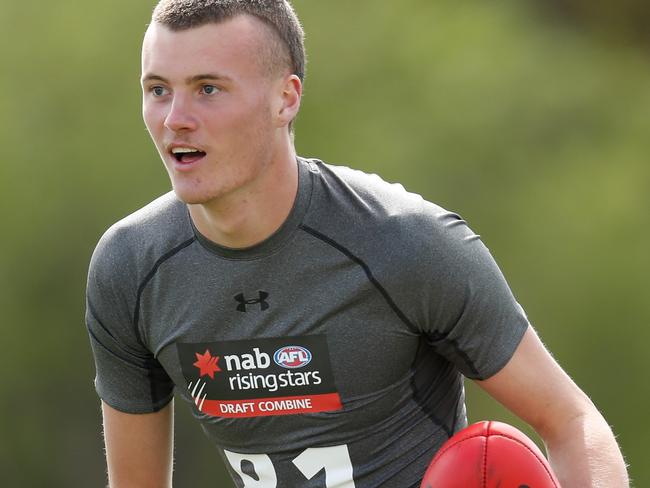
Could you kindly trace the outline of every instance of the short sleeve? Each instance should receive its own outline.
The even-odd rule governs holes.
[[[86,298],[86,323],[96,367],[95,388],[101,399],[114,408],[127,413],[148,413],[160,410],[173,398],[173,383],[161,365],[144,344],[133,318],[136,305],[138,287],[136,265],[129,257],[129,242],[115,230],[109,230],[101,239],[92,257],[88,275]]]
[[[529,324],[526,314],[515,298],[501,271],[487,248],[480,239],[457,214],[445,212],[437,216],[435,236],[432,240],[432,250],[421,257],[428,272],[427,295],[426,304],[422,304],[425,318],[421,323],[430,345],[449,360],[466,376],[472,379],[485,379],[497,373],[511,358]]]

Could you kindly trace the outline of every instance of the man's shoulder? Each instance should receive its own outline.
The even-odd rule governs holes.
[[[415,204],[419,203],[422,199],[420,195],[407,191],[401,183],[390,183],[376,173],[370,173],[344,165],[338,165],[326,163],[319,160],[312,160],[322,175],[325,183],[336,192],[337,196],[351,196],[346,192],[354,192],[353,195],[366,200],[370,200],[384,206],[394,201]]]
[[[173,191],[171,191],[160,196],[139,209],[119,220],[110,227],[108,231],[119,232],[123,232],[146,235],[150,233],[154,233],[160,235],[159,230],[167,229],[173,233],[175,225],[185,225],[187,217],[187,208],[185,204],[178,199]]]
[[[398,303],[412,303],[413,297],[425,295],[414,294],[413,290],[431,289],[431,277],[437,277],[439,286],[455,286],[452,279],[467,266],[484,259],[484,250],[479,238],[459,215],[427,200],[420,195],[407,191],[402,185],[388,183],[378,176],[347,168],[319,164],[321,176],[319,186],[314,192],[311,206],[303,227],[314,238],[342,252],[364,266]]]
[[[406,190],[402,184],[388,182],[378,175],[345,166],[327,164],[317,160],[310,160],[320,175],[320,185],[314,196],[316,201],[311,221],[334,225],[339,233],[347,225],[355,235],[363,234],[364,230],[371,235],[388,237],[408,236],[411,243],[420,235],[427,239],[431,239],[432,233],[443,232],[445,227],[450,221],[459,220],[458,215],[424,198],[419,194]]]
[[[194,236],[187,212],[186,205],[178,199],[172,191],[163,195],[136,211],[118,221],[106,230],[100,239],[94,251],[91,266],[96,266],[116,268],[126,272],[138,267],[145,267],[149,266],[166,253],[183,242],[193,239]]]

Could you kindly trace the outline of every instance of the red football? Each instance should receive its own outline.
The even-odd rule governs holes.
[[[472,425],[458,432],[444,443],[431,462],[419,488],[559,488],[560,485],[540,449],[522,432],[507,424],[494,421],[484,421]]]

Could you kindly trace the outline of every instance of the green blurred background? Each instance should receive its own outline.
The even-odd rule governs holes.
[[[516,294],[556,358],[593,399],[616,431],[636,486],[650,486],[650,466],[646,459],[650,430],[645,422],[650,395],[648,344],[650,340],[649,252],[650,154],[650,5],[647,1],[543,0],[400,0],[294,0],[306,30],[310,65],[296,140],[299,153],[377,173],[463,215],[491,249]],[[100,487],[105,479],[98,400],[92,386],[94,370],[83,321],[85,276],[89,257],[98,238],[110,224],[169,189],[169,183],[140,118],[139,45],[154,2],[115,0],[108,2],[1,0],[0,8],[0,201],[2,233],[0,259],[1,352],[0,357],[0,477],[6,487]],[[183,403],[177,403],[176,486],[227,487],[220,460]],[[469,384],[469,420],[500,419],[525,427]]]

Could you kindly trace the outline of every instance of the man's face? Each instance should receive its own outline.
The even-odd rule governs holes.
[[[213,23],[190,29],[175,32],[154,22],[148,29],[143,43],[142,62],[143,116],[148,130],[163,160],[175,191],[180,199],[190,204],[207,203],[238,191],[252,190],[255,182],[274,156],[274,151],[286,130],[275,116],[282,105],[283,76],[271,76],[259,60],[261,47],[269,34],[261,21],[249,16],[239,16],[218,24]]]

